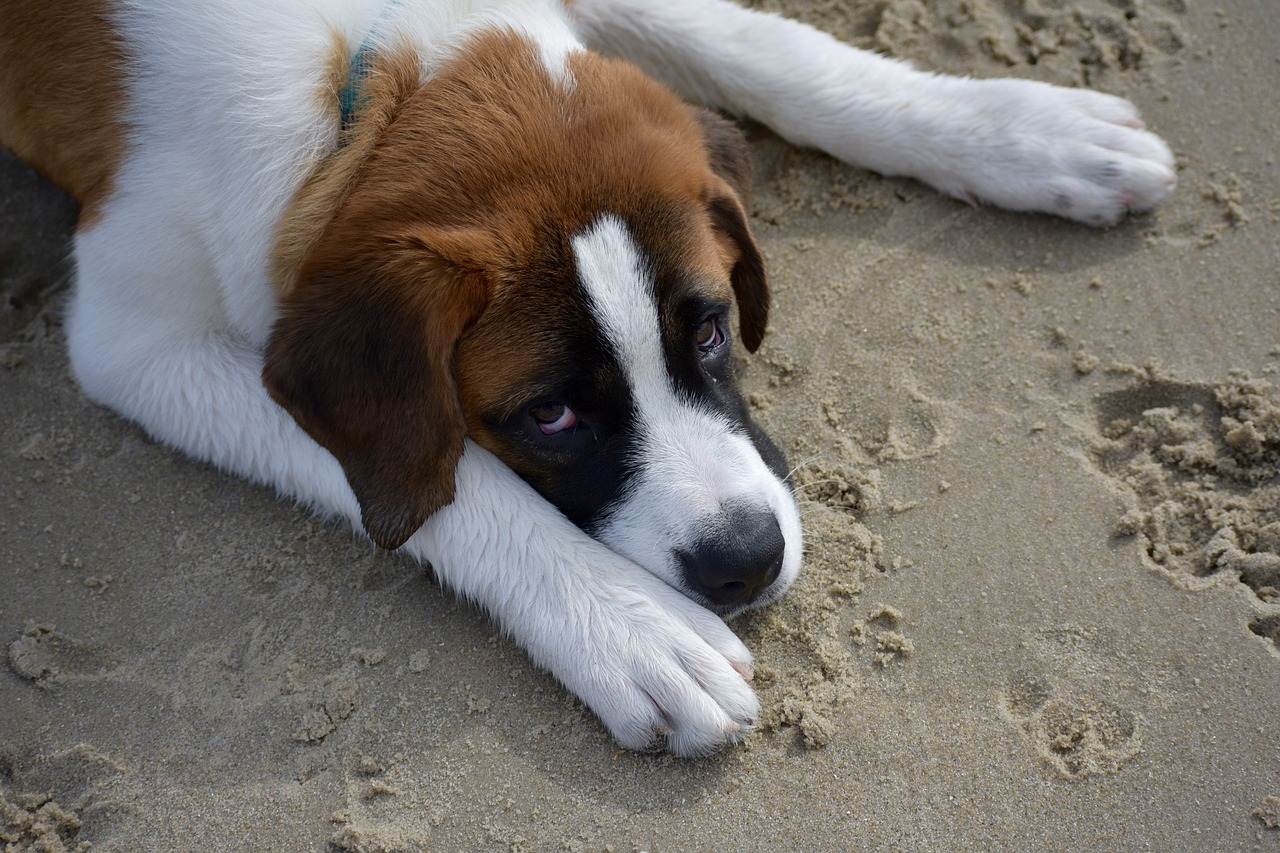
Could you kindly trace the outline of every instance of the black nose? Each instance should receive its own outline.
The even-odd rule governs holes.
[[[752,600],[776,580],[781,570],[785,546],[785,541],[776,517],[771,511],[754,508],[730,507],[725,512],[713,532],[700,539],[689,549],[676,549],[676,555],[682,564],[686,580],[696,591],[715,605],[744,604]]]

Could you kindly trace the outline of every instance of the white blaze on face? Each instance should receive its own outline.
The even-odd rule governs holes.
[[[634,476],[616,507],[595,533],[604,544],[632,559],[679,590],[690,591],[673,550],[690,547],[708,528],[714,528],[727,503],[746,504],[771,511],[777,519],[787,546],[779,579],[752,606],[775,600],[797,576],[800,566],[802,546],[798,511],[791,491],[765,464],[743,427],[677,393],[667,369],[652,274],[625,224],[615,216],[605,215],[572,241],[580,279],[594,315],[628,381],[636,409]]]

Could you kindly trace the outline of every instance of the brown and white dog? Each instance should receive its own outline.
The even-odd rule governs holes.
[[[758,118],[787,138],[884,173],[913,175],[955,196],[1103,224],[1158,203],[1173,186],[1172,156],[1124,100],[1025,81],[942,78],[846,46],[803,25],[713,0],[325,0],[0,0],[0,139],[82,202],[68,330],[74,370],[87,395],[136,421],[161,441],[360,525],[376,543],[431,562],[441,581],[483,605],[533,656],[589,705],[623,745],[699,755],[742,737],[758,714],[749,652],[719,618],[778,598],[800,571],[802,536],[781,453],[753,423],[734,382],[730,314],[736,304],[741,344],[754,351],[764,335],[770,297],[762,257],[747,225],[751,170],[742,134],[707,106]]]

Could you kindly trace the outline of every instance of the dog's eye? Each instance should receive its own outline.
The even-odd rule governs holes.
[[[708,354],[724,343],[725,337],[715,317],[708,317],[699,327],[696,334],[696,344],[699,350]]]
[[[561,404],[545,404],[533,408],[530,413],[543,435],[554,435],[577,426],[578,419],[575,413],[568,406]]]

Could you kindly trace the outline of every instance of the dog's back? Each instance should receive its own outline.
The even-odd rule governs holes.
[[[5,0],[0,5],[0,127],[0,142],[78,199],[88,214],[108,194],[113,176],[123,155],[121,124],[124,54],[107,19],[108,5],[102,0]]]

